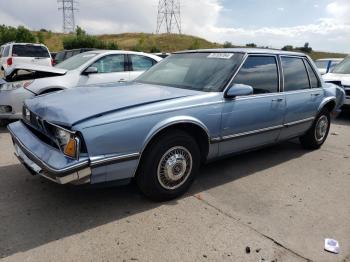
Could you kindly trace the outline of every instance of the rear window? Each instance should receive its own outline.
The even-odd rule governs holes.
[[[48,50],[44,46],[24,45],[13,45],[12,52],[12,56],[16,57],[34,57],[49,58],[50,56]]]

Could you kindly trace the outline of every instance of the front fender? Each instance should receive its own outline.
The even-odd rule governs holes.
[[[167,119],[165,119],[157,123],[150,131],[147,135],[143,143],[141,154],[147,146],[152,139],[154,137],[167,127],[178,124],[185,124],[187,123],[196,125],[201,128],[205,131],[208,137],[209,142],[210,134],[208,129],[203,122],[196,118],[191,116],[187,116],[183,115],[185,116],[179,116],[171,117]]]
[[[340,109],[343,105],[345,101],[345,91],[340,87],[334,84],[330,83],[326,83],[324,89],[326,98],[323,100],[318,109],[318,111],[322,110],[323,107],[328,103],[332,101],[336,102],[335,103],[335,106],[333,110],[334,111],[339,111]]]

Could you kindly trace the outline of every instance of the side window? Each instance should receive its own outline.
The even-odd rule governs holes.
[[[312,88],[317,88],[321,87],[321,86],[320,82],[311,66],[308,61],[304,60],[305,64],[306,64],[307,70],[308,71],[311,85]]]
[[[284,91],[291,91],[308,89],[310,88],[309,81],[305,66],[302,58],[292,57],[281,57],[282,65],[284,76]]]
[[[124,55],[123,54],[119,55],[108,55],[100,59],[90,66],[95,67],[98,69],[98,73],[104,73],[123,72],[124,70]]]
[[[131,62],[133,70],[134,71],[145,71],[147,70],[155,64],[156,62],[152,59],[148,57],[137,55],[130,55]]]
[[[254,94],[273,93],[278,91],[279,82],[278,75],[278,71],[277,67],[276,58],[272,56],[249,56],[240,70],[234,79],[234,83],[239,84],[244,84],[252,86],[254,90]]]
[[[67,59],[73,56],[73,51],[67,51],[66,54],[65,59]]]
[[[9,45],[5,47],[3,55],[4,57],[8,57],[9,56],[10,46],[11,45]]]

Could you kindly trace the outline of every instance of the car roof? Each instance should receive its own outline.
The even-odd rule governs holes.
[[[158,61],[162,60],[161,58],[155,55],[147,53],[141,52],[132,51],[118,50],[97,50],[99,49],[95,50],[84,52],[84,54],[87,54],[91,53],[100,55],[103,54],[127,54],[144,55],[150,57]]]
[[[37,43],[23,43],[12,42],[4,44],[4,46],[7,45],[29,45],[38,46],[42,46],[47,47],[43,44]]]
[[[254,48],[221,48],[217,49],[207,49],[191,50],[176,52],[173,54],[186,53],[200,53],[202,52],[207,53],[211,52],[218,53],[238,53],[259,54],[270,54],[289,55],[306,56],[306,54],[299,52],[295,52],[279,50],[274,49]]]
[[[318,59],[315,61],[330,61],[328,60],[336,61],[340,61],[344,59],[345,58],[324,58],[322,59]]]

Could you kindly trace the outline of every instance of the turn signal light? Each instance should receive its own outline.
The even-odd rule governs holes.
[[[77,156],[77,141],[75,139],[71,138],[70,138],[64,150],[64,154],[65,154],[70,157],[72,158],[76,158]]]

